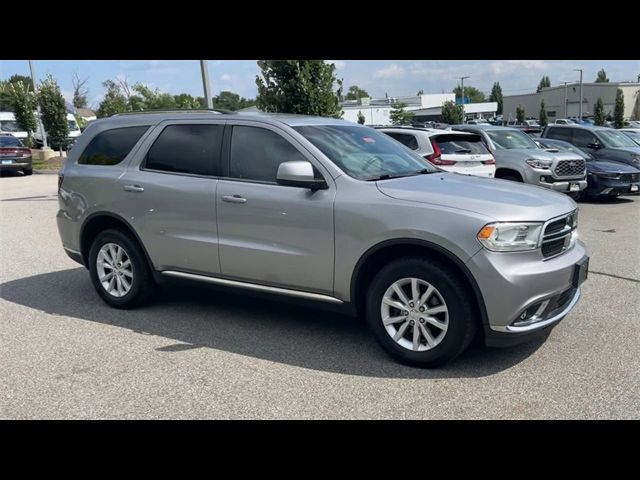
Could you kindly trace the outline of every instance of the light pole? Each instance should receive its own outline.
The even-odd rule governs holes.
[[[567,84],[572,82],[562,82],[564,85],[564,118],[567,118],[568,112],[568,107],[567,88]]]
[[[582,113],[583,93],[583,84],[582,80],[583,76],[583,70],[581,69],[574,69],[574,71],[579,71],[580,73],[580,85],[579,92],[580,96],[579,109],[579,119],[581,123],[582,121]]]
[[[212,99],[210,89],[208,69],[208,65],[207,60],[200,60],[204,94],[207,106],[207,108],[212,109],[213,107]]]
[[[41,113],[39,101],[35,104],[37,105],[37,116],[38,124],[39,128],[42,133],[43,149],[47,149],[48,148],[46,132],[42,123],[41,117]],[[28,60],[29,64],[30,70],[34,91],[36,98],[38,93],[36,79],[35,71],[32,60]]]
[[[466,119],[464,104],[464,79],[471,78],[468,76],[462,76],[461,78],[460,76],[461,84],[461,101],[463,112],[463,123],[465,123]]]

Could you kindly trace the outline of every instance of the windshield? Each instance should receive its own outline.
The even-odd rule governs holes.
[[[624,133],[628,136],[632,138],[636,143],[640,144],[640,132],[632,131],[626,131],[625,129]]]
[[[21,147],[22,143],[16,138],[11,136],[5,135],[4,136],[0,136],[0,147]]]
[[[613,130],[608,130],[604,130],[598,131],[598,135],[605,146],[613,148],[624,147],[637,147],[637,144],[630,138],[622,132],[617,131]]]
[[[70,131],[75,131],[79,130],[79,128],[75,120],[68,120],[68,127]]]
[[[440,171],[431,165],[421,157],[388,136],[375,130],[366,127],[339,125],[317,125],[315,126],[299,126],[293,127],[339,167],[349,175],[360,180],[371,180],[386,176],[393,177]]]
[[[487,133],[498,150],[499,149],[536,149],[538,148],[534,141],[530,137],[523,133],[512,130],[488,130]]]
[[[15,120],[3,120],[1,121],[0,122],[0,130],[4,132],[19,132],[20,130]]]

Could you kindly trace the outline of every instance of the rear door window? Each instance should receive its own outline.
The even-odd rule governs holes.
[[[576,129],[573,133],[573,144],[581,148],[587,148],[591,144],[596,143],[596,137],[590,132],[580,129]]]
[[[556,128],[550,127],[546,135],[545,136],[549,138],[561,140],[571,143],[572,139],[572,129],[568,128]]]
[[[89,143],[78,159],[78,164],[111,166],[119,164],[129,153],[142,136],[149,128],[149,126],[137,126],[131,127],[115,128],[98,133]]]
[[[436,142],[442,154],[466,154],[481,155],[490,153],[479,135],[438,135],[430,138],[435,142]]]

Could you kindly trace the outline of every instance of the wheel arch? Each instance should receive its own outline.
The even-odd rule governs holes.
[[[523,176],[518,170],[510,168],[500,167],[501,168],[497,168],[495,174],[495,178],[502,178],[505,176],[517,176],[520,180],[520,181],[524,182],[524,178]]]
[[[475,279],[462,260],[450,251],[434,243],[425,240],[408,238],[400,238],[381,242],[369,248],[360,258],[355,266],[350,285],[351,300],[357,313],[363,312],[366,295],[366,287],[371,281],[377,272],[389,261],[399,258],[416,255],[439,260],[460,273],[473,293],[475,304],[479,313],[482,324],[488,324],[488,316],[483,296]]]

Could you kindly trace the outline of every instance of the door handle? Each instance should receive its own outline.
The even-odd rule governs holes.
[[[247,199],[242,197],[239,195],[232,195],[234,196],[228,195],[224,195],[221,199],[225,202],[241,204],[247,203]]]
[[[138,192],[136,193],[144,192],[144,188],[142,186],[138,185],[125,185],[124,187],[123,185],[123,190],[129,192]]]

